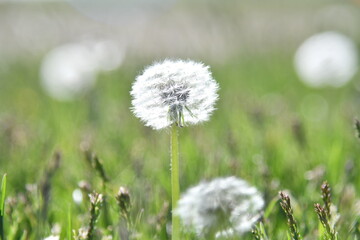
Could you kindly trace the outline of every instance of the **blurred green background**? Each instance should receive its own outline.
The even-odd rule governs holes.
[[[133,81],[146,65],[164,58],[188,58],[208,64],[220,87],[220,99],[209,122],[181,129],[180,138],[181,192],[205,179],[234,175],[246,180],[264,192],[267,202],[276,197],[279,190],[288,189],[299,205],[296,215],[305,234],[312,237],[317,224],[312,203],[321,201],[319,187],[323,180],[328,180],[334,191],[334,201],[341,210],[359,203],[360,179],[360,144],[353,127],[354,118],[359,117],[360,91],[359,73],[344,87],[310,88],[300,81],[294,69],[293,58],[297,47],[308,37],[318,32],[331,30],[341,32],[352,38],[360,46],[360,1],[229,1],[223,1],[178,1],[160,11],[153,11],[145,20],[133,15],[108,22],[83,12],[66,2],[0,1],[0,174],[8,174],[8,197],[25,191],[28,184],[39,183],[44,177],[45,171],[54,152],[59,150],[62,155],[61,166],[53,178],[49,216],[45,232],[49,235],[51,226],[59,222],[64,228],[61,236],[65,237],[69,208],[71,209],[74,230],[86,223],[87,201],[78,206],[72,201],[72,193],[81,180],[86,180],[98,191],[102,191],[100,178],[84,159],[84,146],[99,156],[110,179],[108,190],[112,219],[117,220],[117,208],[113,197],[120,186],[126,186],[130,192],[134,203],[133,214],[144,211],[139,229],[143,234],[141,239],[164,239],[157,233],[153,219],[161,210],[165,201],[170,201],[171,195],[169,164],[169,132],[153,130],[144,126],[130,112],[131,102],[129,92]],[[126,52],[122,65],[113,71],[98,72],[95,87],[72,101],[59,101],[48,96],[40,84],[40,68],[42,60],[48,51],[61,44],[88,40],[112,39]],[[271,213],[268,232],[274,239],[286,239],[286,220],[278,208]],[[341,224],[350,224],[354,217],[347,217]],[[351,200],[345,199],[345,193],[352,194]],[[360,215],[351,208],[349,214]],[[11,220],[5,220],[8,230]],[[251,239],[250,234],[243,239]]]

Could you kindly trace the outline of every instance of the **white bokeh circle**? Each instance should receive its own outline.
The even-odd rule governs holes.
[[[338,87],[343,85],[350,81],[357,71],[358,67],[358,52],[355,43],[348,37],[340,33],[331,31],[329,32],[325,32],[314,35],[304,41],[298,49],[295,55],[294,62],[295,68],[301,80],[308,85],[314,87],[331,86]]]

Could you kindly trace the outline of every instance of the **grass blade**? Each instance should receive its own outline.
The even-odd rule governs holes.
[[[6,175],[5,173],[2,179],[1,188],[1,192],[0,209],[0,215],[3,216],[4,216],[5,201],[6,189]]]
[[[68,225],[67,234],[68,240],[71,240],[72,238],[72,217],[71,206],[69,206],[68,213]]]
[[[5,234],[4,233],[4,228],[3,221],[5,210],[5,204],[6,186],[6,175],[5,173],[2,179],[1,188],[0,208],[0,236],[2,240],[6,239],[4,238]]]

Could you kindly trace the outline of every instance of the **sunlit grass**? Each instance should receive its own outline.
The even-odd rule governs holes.
[[[319,224],[313,204],[321,201],[320,185],[326,179],[333,188],[333,202],[346,219],[339,222],[338,229],[341,239],[355,239],[353,235],[348,235],[354,220],[352,207],[359,198],[360,180],[359,169],[360,144],[353,127],[353,118],[360,115],[358,106],[360,93],[356,89],[357,79],[342,88],[309,89],[299,82],[293,69],[290,54],[270,54],[261,56],[250,55],[222,64],[211,65],[214,77],[220,84],[220,100],[210,122],[180,130],[180,190],[183,191],[204,179],[234,175],[243,178],[264,192],[267,203],[277,197],[278,191],[289,190],[295,216],[302,236],[316,237]],[[130,193],[132,202],[131,217],[139,220],[135,227],[139,239],[165,239],[166,224],[170,222],[170,210],[164,202],[171,202],[171,184],[169,180],[169,146],[164,146],[168,141],[169,134],[165,131],[156,132],[143,126],[130,112],[130,87],[135,77],[147,63],[128,63],[116,71],[100,75],[95,91],[73,102],[65,103],[55,101],[46,96],[39,86],[38,74],[39,62],[35,60],[14,62],[0,73],[0,175],[7,173],[7,196],[17,197],[26,191],[26,184],[40,183],[44,178],[45,172],[54,152],[58,150],[62,153],[62,163],[51,181],[52,190],[49,205],[48,217],[43,237],[50,235],[51,226],[58,222],[62,227],[61,236],[65,239],[68,235],[69,215],[73,230],[86,226],[90,218],[88,211],[90,204],[86,194],[82,204],[78,206],[72,201],[71,194],[81,180],[89,182],[93,190],[107,195],[111,220],[117,225],[119,214],[115,197],[120,186],[126,186]],[[272,239],[286,239],[287,233],[286,219],[278,203],[268,215],[264,225],[268,237]],[[86,161],[82,147],[85,144],[98,155],[110,180],[104,193],[101,178]],[[327,105],[326,114],[316,119],[309,115],[312,106],[303,105],[308,95],[314,95],[324,100]],[[37,216],[41,197],[35,193],[31,209],[26,205],[14,209],[14,214],[29,211],[27,216]],[[295,122],[302,125],[305,142],[302,146],[294,129]],[[5,215],[5,232],[9,235],[16,221]],[[19,225],[34,232],[28,232],[30,239],[35,239],[36,230],[29,227],[32,223]],[[105,230],[101,212],[96,226]],[[325,171],[308,172],[321,165]],[[251,233],[240,239],[253,239]],[[119,239],[116,228],[114,239]],[[190,235],[188,239],[196,239]]]

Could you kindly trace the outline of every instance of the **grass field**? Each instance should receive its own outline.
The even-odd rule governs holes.
[[[69,239],[72,230],[88,225],[90,203],[84,189],[84,200],[80,205],[73,202],[72,193],[82,179],[89,183],[90,189],[107,195],[107,210],[101,209],[97,225],[98,235],[118,238],[119,209],[115,198],[120,186],[126,187],[130,193],[132,206],[130,214],[135,223],[133,227],[134,239],[171,239],[165,232],[171,218],[171,211],[167,204],[171,203],[171,192],[169,164],[170,130],[155,131],[144,126],[130,111],[131,101],[129,92],[135,77],[153,60],[133,61],[127,62],[116,71],[100,74],[95,88],[80,99],[70,102],[60,102],[50,99],[39,86],[39,72],[40,60],[23,58],[0,69],[0,175],[7,174],[7,186],[4,222],[4,232],[8,239],[41,239],[50,235],[54,226],[61,226],[61,239]],[[273,199],[278,200],[278,191],[285,190],[289,193],[300,233],[306,239],[320,239],[322,229],[314,209],[314,203],[322,203],[320,186],[326,179],[331,186],[333,203],[341,216],[335,227],[339,234],[339,239],[360,239],[360,174],[360,143],[354,127],[354,118],[359,117],[360,89],[357,75],[346,87],[314,89],[309,88],[299,81],[293,69],[293,52],[273,50],[266,53],[247,55],[212,64],[203,59],[204,64],[210,64],[213,75],[220,85],[220,97],[210,121],[200,125],[187,127],[180,130],[180,192],[203,181],[222,176],[237,176],[257,187],[264,195],[266,203],[266,215],[263,220],[268,237],[273,240],[288,239],[288,230],[286,217],[277,201],[272,209]],[[95,153],[100,158],[109,181],[104,184],[97,170],[93,168],[85,156],[88,152]],[[61,154],[60,167],[54,167],[54,152]],[[230,239],[255,239],[250,233]],[[182,239],[198,239],[191,235],[184,235]]]

